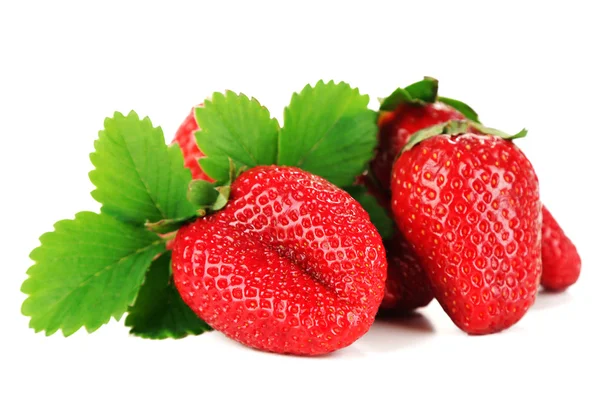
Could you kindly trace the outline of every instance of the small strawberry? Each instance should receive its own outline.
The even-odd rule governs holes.
[[[230,199],[224,209],[181,228],[176,237],[173,250],[173,273],[176,286],[183,299],[193,311],[211,326],[239,342],[258,349],[282,353],[313,355],[327,353],[349,345],[363,335],[370,327],[383,297],[387,266],[382,241],[368,215],[357,202],[345,192],[321,178],[296,168],[271,166],[252,168],[238,177],[231,187]]]
[[[519,320],[534,302],[541,273],[541,207],[537,177],[528,159],[511,141],[492,135],[500,133],[478,126],[477,130],[491,135],[467,133],[474,124],[463,122],[455,122],[435,126],[414,135],[394,164],[392,179],[392,208],[398,227],[412,245],[429,277],[436,298],[457,326],[470,334],[488,334],[508,328]]]
[[[428,305],[434,297],[426,273],[420,264],[411,246],[394,224],[390,237],[384,241],[388,266],[388,270],[384,297],[379,311],[379,315],[402,315],[421,307]],[[366,175],[362,175],[357,180],[356,184],[365,187],[367,191],[377,202],[389,219],[391,215],[390,201],[388,196]]]
[[[388,267],[384,298],[380,306],[379,314],[405,314],[417,308],[423,307],[429,304],[434,296],[426,273],[417,258],[411,246],[396,228],[391,239],[384,241],[386,252]]]
[[[195,118],[194,107],[190,112],[178,129],[173,140],[173,143],[178,143],[184,156],[184,164],[192,173],[192,178],[206,180],[210,182],[214,181],[204,173],[199,163],[199,159],[204,156],[204,155],[197,145],[195,137],[195,132],[199,130],[199,128]],[[196,107],[200,107],[203,105],[201,104]]]
[[[571,241],[564,233],[549,211],[544,206],[542,209],[543,218],[542,233],[542,260],[543,266],[541,280],[541,284],[545,289],[553,291],[560,291],[565,289],[576,282],[580,274],[581,266],[581,259],[574,245]]]

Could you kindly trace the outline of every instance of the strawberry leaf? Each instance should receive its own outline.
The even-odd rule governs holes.
[[[385,98],[380,100],[380,111],[394,111],[399,106],[404,103],[417,103],[419,102],[432,103],[437,100],[438,86],[438,82],[436,78],[426,77],[422,80],[414,83],[404,88],[397,88],[392,94]]]
[[[154,222],[165,219],[173,219],[192,216],[196,212],[186,198],[187,185],[191,179],[191,172],[184,167],[182,155],[178,145],[167,147],[161,127],[154,127],[148,118],[140,119],[134,111],[125,116],[117,111],[112,118],[107,118],[104,123],[105,129],[99,133],[99,137],[95,143],[95,152],[89,156],[95,168],[89,175],[96,188],[92,193],[93,198],[102,203],[102,212],[124,221],[141,225],[147,221]]]
[[[394,111],[399,105],[403,103],[412,102],[413,100],[412,95],[403,88],[397,88],[392,94],[385,98],[380,100],[380,111]]]
[[[414,83],[406,87],[405,89],[410,95],[413,99],[422,101],[427,103],[431,103],[435,102],[437,98],[438,88],[438,82],[436,78],[426,77],[422,80]]]
[[[356,200],[357,200],[369,215],[371,221],[378,231],[382,239],[387,239],[392,237],[394,228],[394,222],[390,217],[384,208],[380,205],[375,197],[369,193],[367,189],[363,186],[355,186],[357,185],[343,188],[345,190]]]
[[[326,83],[320,81],[313,87],[308,85],[300,92],[293,95],[290,104],[284,111],[284,125],[279,136],[279,151],[277,164],[281,165],[295,166],[322,177],[339,186],[350,185],[359,174],[363,172],[367,163],[373,156],[377,133],[376,114],[367,108],[369,97],[360,93],[345,83],[336,84],[332,81]]]
[[[122,222],[107,215],[88,212],[77,213],[74,220],[63,220],[55,224],[55,230],[40,236],[41,246],[32,251],[30,257],[36,263],[28,271],[29,278],[23,283],[21,290],[30,296],[22,304],[22,314],[31,317],[30,325],[36,332],[43,331],[50,335],[61,329],[65,336],[69,336],[83,326],[91,333],[114,317],[117,321],[133,302],[143,281],[146,272],[153,258],[165,250],[164,241],[151,232]]]
[[[154,339],[175,338],[180,338],[190,335],[198,335],[213,329],[197,316],[182,300],[172,280],[170,265],[170,253],[165,253],[153,262],[147,273],[136,300],[133,306],[129,307],[128,315],[125,321],[125,325],[131,328],[130,333],[141,337]]]
[[[461,101],[445,97],[438,97],[439,101],[448,105],[452,107],[460,112],[468,119],[475,122],[480,122],[478,118],[478,114],[469,106]]]
[[[277,157],[277,139],[279,131],[279,125],[276,119],[271,118],[269,111],[254,98],[250,99],[242,94],[238,95],[228,90],[225,94],[214,93],[211,100],[205,101],[204,106],[195,109],[197,122],[201,130],[195,133],[198,145],[205,155],[200,161],[203,171],[217,181],[228,181],[230,170],[230,158],[237,168],[276,164]]]

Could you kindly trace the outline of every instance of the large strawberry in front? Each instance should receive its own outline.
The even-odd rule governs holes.
[[[471,131],[469,123],[454,122],[417,133],[395,162],[392,177],[392,209],[399,228],[413,246],[431,282],[436,298],[457,326],[468,333],[479,334],[493,333],[509,327],[518,321],[534,302],[541,273],[541,207],[537,177],[530,163],[521,151],[510,141],[497,136],[463,132]]]
[[[385,295],[380,306],[379,314],[384,315],[400,315],[407,314],[418,308],[426,306],[432,301],[434,297],[432,291],[427,275],[416,256],[411,245],[396,228],[391,238],[384,241],[388,266]]]
[[[241,175],[232,184],[230,201],[224,209],[180,229],[175,240],[173,251],[173,272],[176,285],[184,301],[208,324],[232,338],[251,347],[274,352],[311,355],[327,353],[349,345],[363,335],[371,325],[383,296],[386,273],[386,260],[381,238],[360,205],[349,195],[323,179],[296,168],[268,166],[252,168]]]

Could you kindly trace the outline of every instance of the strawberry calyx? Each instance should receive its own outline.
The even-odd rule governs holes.
[[[527,130],[523,129],[515,134],[509,134],[499,130],[485,126],[479,123],[472,121],[463,121],[453,120],[447,122],[435,125],[421,130],[412,135],[400,153],[402,153],[409,150],[419,143],[426,140],[439,135],[446,135],[455,136],[467,133],[476,133],[500,137],[501,138],[507,140],[512,140],[524,137],[527,135]]]
[[[172,238],[167,234],[175,232],[183,226],[194,222],[196,219],[205,217],[209,214],[216,212],[224,208],[228,201],[231,189],[230,184],[220,185],[199,179],[191,181],[188,188],[187,197],[189,201],[197,210],[195,216],[170,219],[165,219],[154,222],[147,221],[144,225],[146,229],[161,236],[166,242]]]
[[[422,80],[414,83],[404,88],[399,87],[386,98],[380,98],[380,112],[393,111],[402,104],[407,103],[431,103],[437,100],[438,84],[438,80],[431,77],[426,77]]]
[[[224,182],[211,182],[201,179],[191,180],[188,186],[187,199],[196,209],[196,216],[171,219],[165,219],[155,222],[145,222],[146,229],[162,236],[170,238],[167,234],[175,232],[181,227],[207,215],[223,209],[228,202],[231,190],[231,183],[246,169],[245,167],[237,168],[234,162],[230,159],[230,164],[229,179]]]
[[[401,105],[407,103],[420,104],[440,102],[452,107],[463,114],[468,119],[475,122],[479,122],[478,115],[470,106],[463,102],[452,98],[438,96],[439,81],[432,77],[424,77],[424,79],[414,83],[404,88],[398,88],[386,98],[380,98],[380,113],[391,112],[395,110]]]
[[[202,217],[211,212],[215,212],[222,209],[226,205],[229,198],[231,188],[229,183],[222,185],[216,184],[203,180],[194,180],[189,183],[187,198],[197,209],[197,216]]]
[[[171,239],[170,233],[176,232],[180,227],[193,221],[197,218],[196,217],[185,217],[173,219],[165,219],[155,222],[151,222],[149,221],[144,224],[145,228],[151,232],[158,234],[163,240],[167,241]]]

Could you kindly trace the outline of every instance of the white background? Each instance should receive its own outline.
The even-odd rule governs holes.
[[[199,398],[281,399],[296,398],[522,398],[555,395],[559,398],[600,398],[598,386],[598,249],[600,220],[597,194],[599,129],[598,124],[599,20],[592,1],[496,2],[424,1],[394,2],[274,2],[162,2],[160,6],[103,0],[97,3],[52,1],[2,1],[0,8],[0,197],[2,217],[0,279],[0,399]],[[345,80],[376,99],[427,75],[441,79],[441,95],[463,99],[475,107],[486,124],[511,132],[527,126],[531,134],[519,143],[537,168],[543,200],[579,248],[584,263],[580,281],[562,295],[543,294],[522,321],[505,333],[471,338],[457,329],[435,303],[428,307],[413,322],[376,323],[368,334],[350,347],[326,357],[306,358],[273,355],[246,349],[215,332],[177,341],[152,341],[129,337],[126,328],[114,321],[90,336],[81,331],[66,340],[59,334],[47,338],[28,329],[28,320],[20,314],[20,286],[31,263],[28,257],[40,234],[51,229],[55,221],[71,217],[79,210],[99,210],[88,193],[93,189],[86,176],[91,167],[88,157],[104,118],[117,110],[147,115],[164,128],[168,141],[190,108],[214,91],[233,89],[256,97],[279,117],[292,92],[320,79]]]

